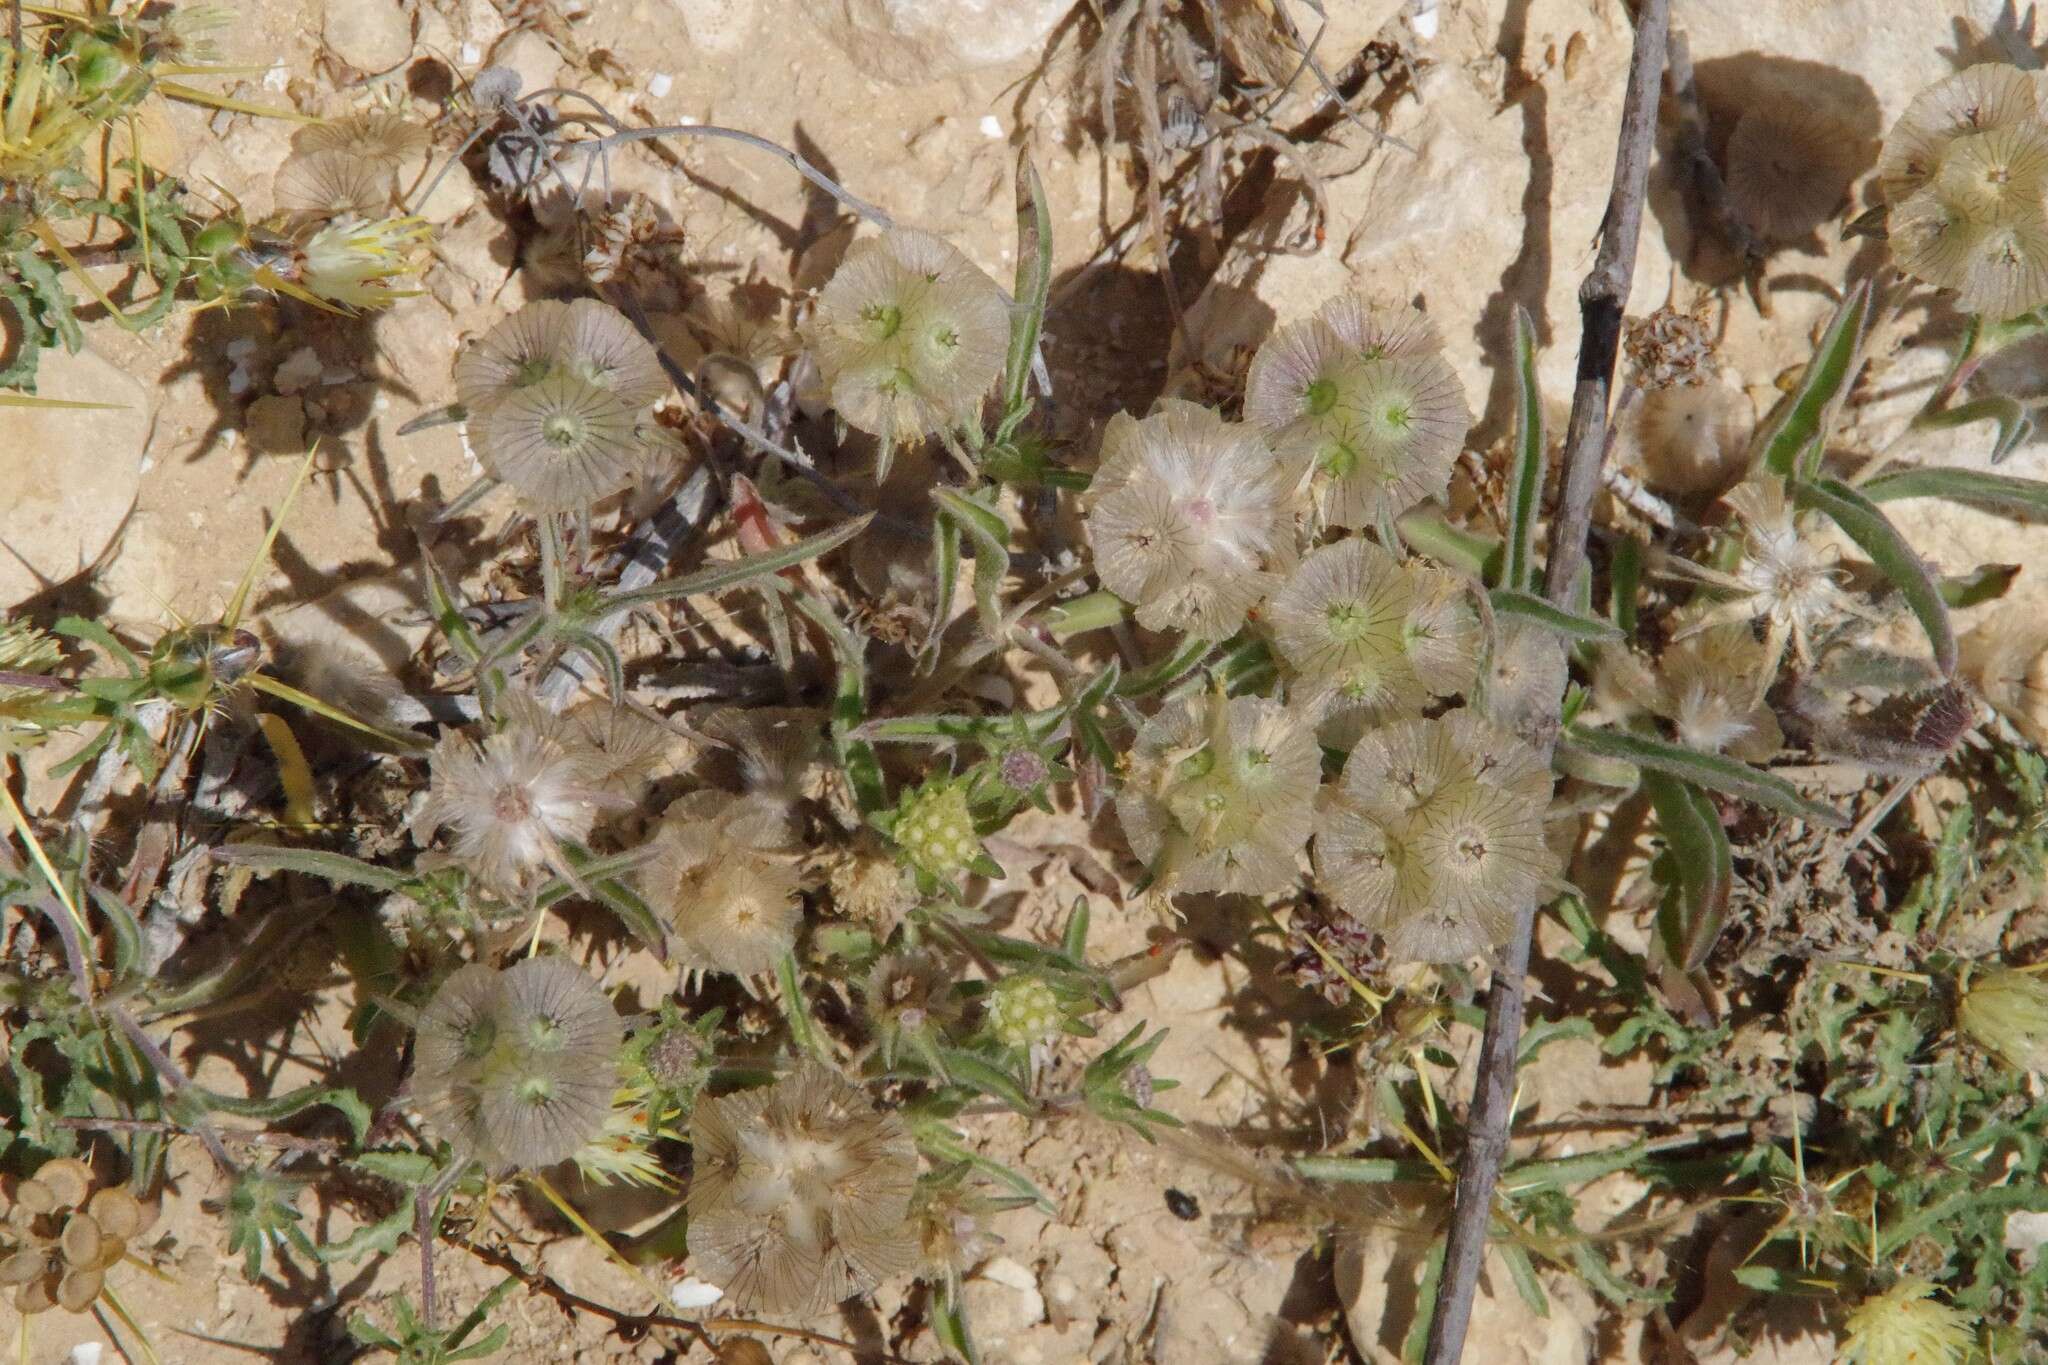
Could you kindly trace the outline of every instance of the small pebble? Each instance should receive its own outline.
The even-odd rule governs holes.
[[[666,73],[657,72],[650,77],[647,83],[647,92],[650,97],[659,99],[668,95],[673,87],[673,77]]]
[[[1000,139],[1004,136],[1002,127],[997,117],[991,114],[984,114],[979,121],[979,128],[983,135],[991,139]]]

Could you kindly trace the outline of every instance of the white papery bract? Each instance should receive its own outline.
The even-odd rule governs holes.
[[[1210,410],[1178,400],[1165,400],[1156,414],[1141,421],[1119,413],[1104,434],[1102,460],[1090,493],[1086,527],[1101,584],[1135,606],[1141,625],[1212,639],[1225,638],[1242,626],[1249,611],[1280,583],[1278,572],[1292,560],[1291,482],[1259,436],[1248,427],[1227,423]]]

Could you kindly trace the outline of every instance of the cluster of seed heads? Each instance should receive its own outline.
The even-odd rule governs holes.
[[[1894,257],[1902,269],[1935,286],[1956,290],[1958,307],[1996,322],[2048,304],[2048,124],[2033,75],[2005,64],[1980,64],[1957,73],[1917,95],[1890,130],[1878,164],[1881,191],[1888,208],[1888,230]]]
[[[5,1216],[4,1234],[13,1247],[0,1256],[0,1287],[11,1288],[14,1307],[25,1316],[57,1307],[76,1314],[87,1311],[103,1292],[106,1272],[124,1260],[129,1246],[151,1223],[155,1216],[122,1187],[95,1188],[91,1170],[81,1161],[63,1157],[46,1163],[34,1176],[16,1183]]]

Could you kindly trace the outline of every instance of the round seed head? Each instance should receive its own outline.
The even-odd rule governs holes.
[[[0,1286],[18,1287],[40,1278],[48,1273],[50,1266],[49,1258],[43,1250],[35,1248],[21,1248],[0,1259]]]
[[[507,394],[485,411],[472,427],[479,456],[488,470],[538,507],[556,511],[581,509],[628,486],[641,466],[636,406],[617,393],[564,372],[557,372]]]
[[[892,444],[916,439],[971,417],[1002,371],[1008,343],[1009,309],[999,286],[949,243],[922,231],[899,227],[853,244],[801,330],[831,391],[833,405],[848,423]]]
[[[1490,719],[1513,733],[1527,733],[1546,724],[1569,680],[1568,665],[1562,640],[1547,629],[1524,620],[1511,620],[1501,627],[1489,663],[1485,708]]]
[[[69,1313],[85,1313],[99,1296],[104,1286],[104,1272],[97,1268],[75,1268],[65,1272],[59,1281],[55,1297],[57,1305]]]
[[[1356,357],[1371,360],[1436,354],[1443,349],[1443,337],[1427,315],[1407,304],[1373,307],[1357,294],[1345,294],[1328,300],[1317,315]]]
[[[1643,395],[1635,420],[1635,432],[1647,484],[1658,491],[1683,496],[1718,494],[1739,480],[1745,471],[1749,435],[1754,424],[1753,411],[1745,395],[1715,380],[1700,384],[1657,389]]]
[[[749,793],[780,796],[791,802],[801,797],[824,748],[825,716],[815,709],[789,707],[729,708],[718,710],[699,725],[703,733],[730,751],[736,757],[741,785]]]
[[[281,165],[273,181],[273,198],[278,211],[322,222],[347,216],[370,218],[384,211],[390,204],[390,179],[387,171],[345,152],[330,150],[294,154]]]
[[[453,371],[458,400],[472,415],[482,412],[510,392],[532,385],[550,374],[569,334],[569,305],[557,301],[541,300],[525,305],[481,337],[473,340],[459,358]]]
[[[1135,606],[1144,626],[1220,640],[1241,627],[1251,609],[1273,588],[1292,553],[1291,482],[1269,450],[1250,428],[1229,424],[1209,410],[1170,399],[1142,422],[1120,413],[1106,428],[1100,465],[1085,526],[1101,584]]]
[[[1244,409],[1245,421],[1265,432],[1281,458],[1311,461],[1321,457],[1338,428],[1337,402],[1359,352],[1321,318],[1312,318],[1280,328],[1256,351],[1246,375]]]
[[[1731,201],[1742,219],[1770,243],[1802,240],[1835,214],[1846,198],[1853,178],[1868,162],[1867,144],[1858,135],[1817,107],[1776,100],[1757,104],[1742,114],[1730,135],[1726,151],[1726,182]]]
[[[71,1267],[89,1267],[98,1264],[104,1241],[100,1227],[89,1217],[74,1213],[66,1222],[59,1240],[60,1252],[65,1263]]]
[[[1961,289],[1989,230],[1987,225],[1971,221],[1960,210],[1945,201],[1935,189],[1920,190],[1890,212],[1888,243],[1898,268],[1938,288]]]
[[[151,1220],[147,1211],[128,1191],[119,1187],[109,1187],[96,1191],[91,1197],[86,1210],[105,1236],[125,1243],[131,1241],[141,1233]]]
[[[571,709],[564,718],[570,737],[590,755],[591,779],[603,790],[625,798],[635,797],[660,766],[675,738],[666,727],[636,709],[593,698]]]
[[[342,153],[390,172],[409,160],[424,154],[430,143],[427,129],[394,110],[376,109],[308,125],[291,139],[295,154]]]
[[[877,1114],[859,1089],[817,1063],[810,1064],[770,1088],[699,1101],[692,1113],[694,1172],[688,1195],[690,1250],[702,1275],[725,1288],[727,1298],[744,1311],[812,1313],[915,1267],[916,1248],[907,1220],[917,1160],[908,1131],[894,1115]]]
[[[2028,74],[2006,64],[1984,63],[1959,72],[1916,95],[1887,135],[1877,165],[1884,201],[1896,206],[1935,177],[1951,144],[1961,137],[2034,121],[2039,112],[2036,89]]]
[[[1361,362],[1345,386],[1338,408],[1343,434],[1317,462],[1317,485],[1326,520],[1338,526],[1361,527],[1401,514],[1423,500],[1443,493],[1471,420],[1457,376],[1439,355],[1422,355]]]
[[[1273,597],[1265,614],[1282,656],[1313,692],[1333,705],[1386,711],[1418,709],[1428,695],[1406,648],[1406,628],[1413,601],[1413,585],[1394,556],[1369,541],[1353,537],[1319,549],[1304,559],[1284,588]]]
[[[1403,573],[1410,585],[1410,607],[1403,631],[1404,648],[1422,685],[1433,695],[1445,696],[1468,691],[1473,684],[1483,633],[1466,582],[1454,574],[1417,561],[1406,562]]]
[[[940,880],[948,880],[964,872],[982,855],[982,848],[966,798],[965,784],[943,778],[930,781],[906,795],[890,833],[912,866]]]
[[[1187,699],[1162,710],[1141,728],[1129,757],[1129,775],[1117,798],[1117,814],[1134,853],[1180,890],[1261,894],[1279,889],[1296,879],[1297,859],[1309,832],[1322,758],[1311,731],[1277,703],[1263,698],[1205,695]]]
[[[2032,121],[1959,137],[1948,149],[1931,189],[1946,204],[1969,221],[1982,224],[2038,219],[2042,213],[2044,189],[2048,189],[2048,127]]]
[[[47,1192],[52,1202],[49,1211],[80,1208],[86,1203],[93,1186],[93,1178],[89,1167],[75,1158],[58,1158],[47,1162],[37,1169],[33,1182]],[[24,1202],[19,1191],[16,1202]]]
[[[585,298],[568,303],[564,321],[564,333],[558,360],[567,371],[598,387],[609,389],[635,409],[654,402],[669,391],[669,380],[654,349],[622,312],[603,301]]]
[[[753,976],[768,973],[791,947],[802,914],[795,861],[778,847],[757,843],[758,831],[748,829],[751,806],[723,792],[696,792],[670,805],[650,846],[652,857],[639,876],[649,903],[671,928],[679,961],[690,970]]]
[[[2037,214],[2028,219],[1991,225],[1971,246],[1958,292],[1957,307],[1992,320],[2004,320],[2032,310],[2048,301],[2048,220]]]

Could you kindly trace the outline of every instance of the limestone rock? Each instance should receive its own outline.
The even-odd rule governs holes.
[[[365,73],[378,73],[392,69],[411,55],[413,35],[411,19],[397,0],[327,0],[321,34],[328,48],[342,61]]]
[[[0,488],[6,489],[7,511],[0,518],[0,538],[11,553],[0,554],[0,603],[10,607],[39,591],[38,574],[45,581],[63,581],[103,553],[135,501],[151,419],[149,394],[134,377],[88,349],[75,356],[52,350],[43,356],[38,377],[38,393],[46,398],[119,404],[117,411],[0,408]]]
[[[759,0],[672,0],[682,15],[683,25],[691,44],[708,53],[727,56],[744,50],[756,27],[760,10]]]
[[[508,68],[520,75],[520,92],[528,94],[556,85],[563,66],[562,57],[541,33],[532,29],[521,29],[504,38],[491,50],[491,65]]]
[[[1034,50],[1071,7],[1071,0],[801,0],[804,13],[864,72],[897,85],[919,84],[1006,62]]]

